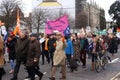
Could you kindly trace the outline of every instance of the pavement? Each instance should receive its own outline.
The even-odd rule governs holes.
[[[107,66],[106,70],[103,70],[99,73],[98,73],[95,71],[91,71],[91,59],[87,59],[87,64],[86,68],[82,68],[81,63],[79,63],[78,70],[79,71],[74,71],[72,74],[68,68],[67,69],[67,73],[66,71],[67,75],[67,79],[65,80],[120,80],[120,46],[119,49],[118,54],[117,52],[113,58],[112,56],[112,62],[110,62]],[[41,65],[41,59],[40,61],[40,71],[42,72],[46,72],[48,73],[44,75],[42,80],[49,80],[49,79],[51,72],[51,64],[48,64],[46,61],[45,65]],[[5,68],[6,73],[3,77],[3,80],[10,80],[10,79],[12,76],[12,74],[9,74],[10,68],[10,64],[8,63],[6,63],[4,68]],[[25,71],[23,64],[22,66],[21,64],[20,70],[18,76],[18,80],[24,80],[24,79],[27,75],[26,69]],[[58,67],[56,75],[56,80],[60,80],[59,79],[61,76],[60,70],[62,70]],[[5,56],[6,60],[8,60],[7,55],[6,53]],[[38,78],[35,79],[38,80]]]

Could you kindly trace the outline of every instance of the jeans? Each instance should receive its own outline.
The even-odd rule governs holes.
[[[17,61],[14,69],[13,79],[17,79],[18,73],[20,68],[21,62],[22,61]]]
[[[12,69],[14,69],[15,65],[14,60],[10,60],[10,64]]]
[[[66,54],[67,60],[67,65],[70,66],[71,54]]]

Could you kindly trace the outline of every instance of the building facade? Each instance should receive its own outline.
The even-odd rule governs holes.
[[[91,2],[89,3],[85,0],[76,0],[76,6],[75,4],[76,8],[76,21],[77,19],[78,17],[79,19],[78,14],[85,12],[83,13],[87,16],[86,19],[87,17],[86,23],[81,22],[83,21],[83,19],[78,22],[79,23],[76,22],[76,27],[79,28],[83,27],[83,26],[78,26],[78,24],[83,24],[85,26],[84,27],[89,26],[91,27],[91,29],[97,28],[98,29],[104,29],[106,27],[105,23],[106,25],[105,14],[104,9],[100,8],[95,2]]]

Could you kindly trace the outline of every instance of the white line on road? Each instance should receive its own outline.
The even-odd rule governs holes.
[[[118,73],[112,78],[109,80],[116,80],[117,76],[119,76],[120,74],[120,72]]]
[[[118,58],[113,59],[111,62],[108,63],[113,63],[120,62],[120,59]]]

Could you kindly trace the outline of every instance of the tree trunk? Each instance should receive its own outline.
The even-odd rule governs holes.
[[[38,21],[37,31],[37,35],[39,33],[39,29],[40,25]]]

